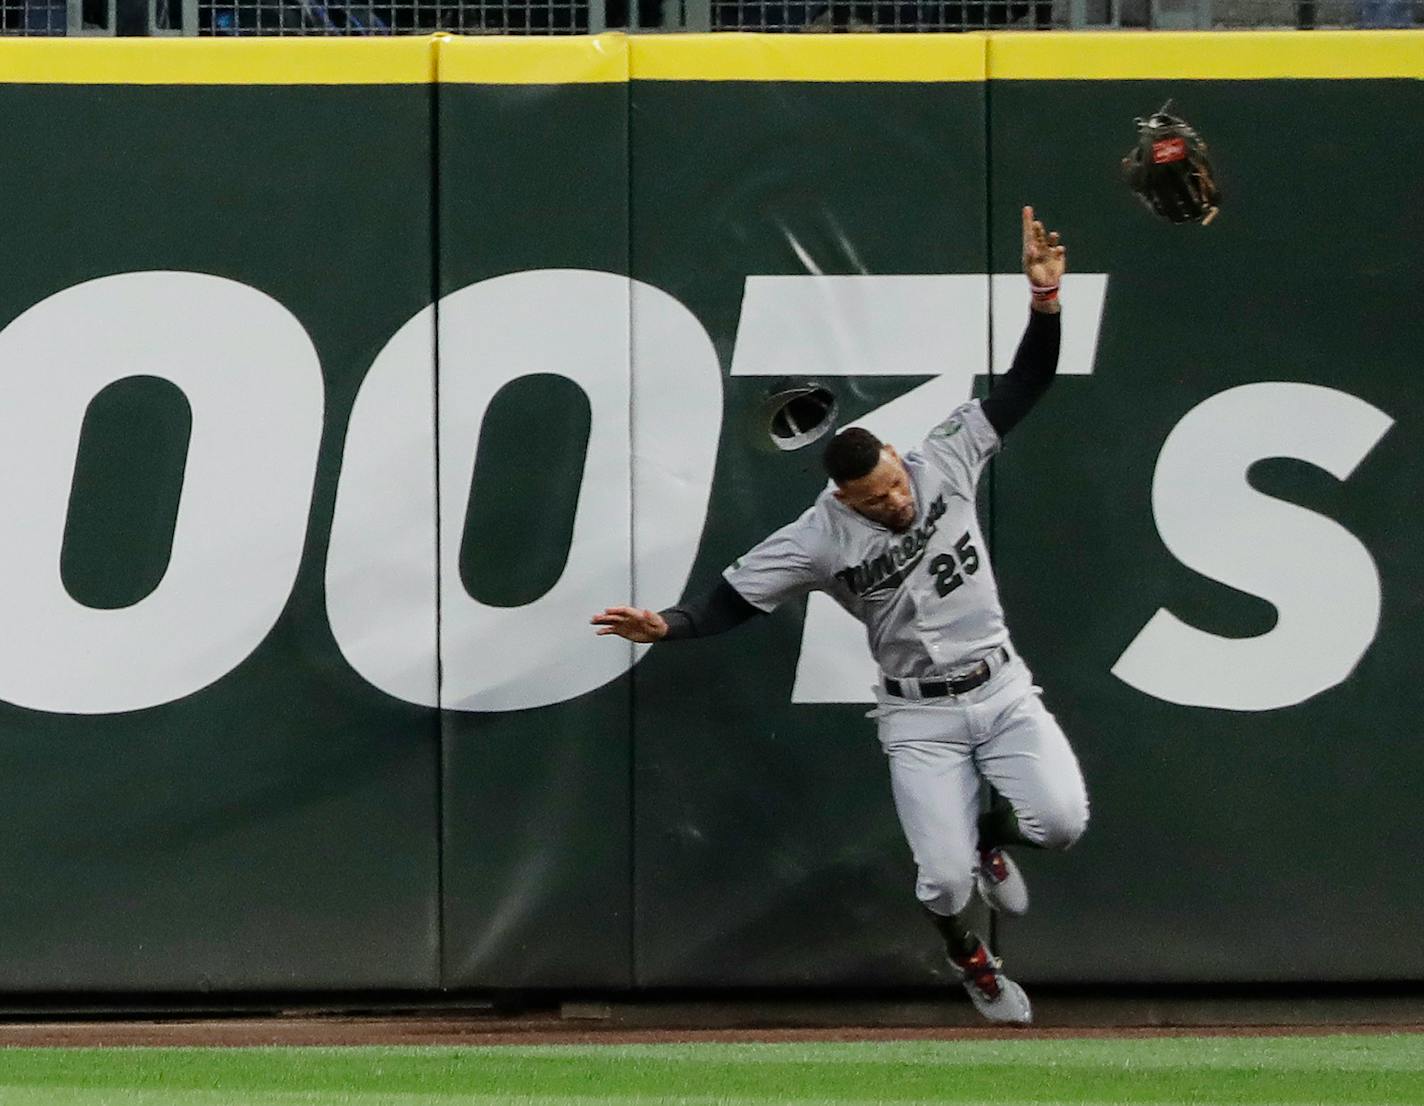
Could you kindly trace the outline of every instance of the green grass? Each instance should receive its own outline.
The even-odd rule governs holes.
[[[436,1048],[0,1049],[0,1106],[142,1106],[348,1103],[357,1106],[453,1106],[457,1103],[524,1103],[530,1106],[613,1106],[624,1103],[742,1106],[746,1104],[989,1103],[1017,1106],[1060,1104],[1222,1104],[1424,1106],[1424,1035],[1337,1037],[1044,1040],[827,1044],[718,1044]]]

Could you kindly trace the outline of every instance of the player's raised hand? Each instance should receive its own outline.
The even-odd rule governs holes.
[[[1047,232],[1042,222],[1036,220],[1031,205],[1022,208],[1022,231],[1023,243],[1022,252],[1024,272],[1033,286],[1039,288],[1053,287],[1059,284],[1066,269],[1066,247],[1061,244],[1059,232]]]
[[[605,608],[603,612],[592,617],[591,624],[600,627],[596,632],[599,636],[616,635],[637,643],[652,643],[662,639],[668,632],[667,622],[654,611],[623,606]]]

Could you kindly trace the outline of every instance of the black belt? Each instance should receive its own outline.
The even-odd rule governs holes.
[[[964,675],[953,678],[932,678],[904,681],[888,677],[883,680],[884,687],[889,694],[899,697],[911,697],[904,694],[906,685],[917,687],[921,698],[935,698],[964,694],[982,685],[989,680],[992,670],[989,661],[990,657],[1006,663],[1010,658],[1006,648],[1000,647],[987,658],[980,661]]]

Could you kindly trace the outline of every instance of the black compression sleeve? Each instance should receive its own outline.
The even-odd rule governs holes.
[[[1030,310],[1030,319],[1009,371],[995,383],[989,395],[982,403],[983,412],[1001,438],[1024,418],[1052,383],[1057,369],[1061,336],[1060,314]]]
[[[658,612],[668,624],[668,633],[662,640],[666,641],[713,635],[732,629],[755,616],[765,614],[746,601],[724,578],[712,591],[691,602]]]

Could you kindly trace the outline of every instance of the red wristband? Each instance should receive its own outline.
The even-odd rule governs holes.
[[[1030,287],[1032,299],[1036,302],[1051,302],[1058,299],[1060,289],[1060,285],[1056,284],[1049,286],[1040,286],[1031,284]]]

